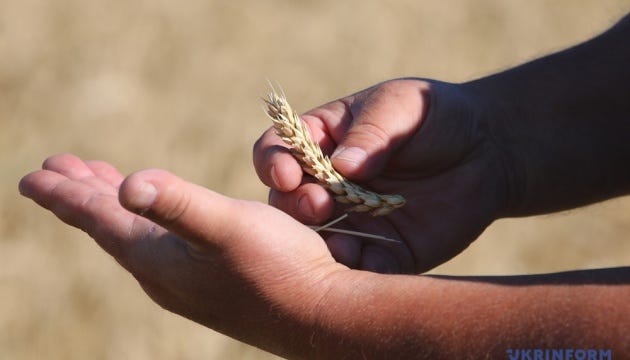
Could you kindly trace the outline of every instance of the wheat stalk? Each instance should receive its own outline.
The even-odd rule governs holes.
[[[279,94],[272,88],[266,100],[266,114],[271,118],[274,128],[283,141],[292,147],[292,154],[300,163],[304,171],[312,176],[323,186],[335,194],[335,200],[345,204],[354,204],[348,211],[363,212],[369,212],[374,216],[386,215],[405,204],[405,199],[399,195],[382,195],[365,189],[345,178],[334,169],[328,156],[324,155],[319,145],[312,141],[309,130],[289,104],[284,93]]]

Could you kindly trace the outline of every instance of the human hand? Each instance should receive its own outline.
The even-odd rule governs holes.
[[[321,313],[317,307],[331,284],[342,274],[352,273],[345,267],[335,262],[318,235],[280,211],[260,203],[231,199],[184,181],[162,170],[145,170],[125,178],[110,165],[102,162],[88,162],[71,155],[57,155],[46,160],[42,169],[25,176],[20,183],[20,192],[51,211],[63,221],[86,232],[136,278],[149,296],[162,307],[238,339],[282,355],[293,337],[308,339],[317,315]],[[279,336],[268,336],[267,332],[277,332]]]
[[[325,238],[328,246],[336,260],[350,267],[380,272],[407,273],[422,272],[442,263],[462,251],[497,217],[505,200],[506,186],[501,152],[494,144],[479,116],[480,112],[472,98],[457,85],[417,79],[400,79],[383,83],[309,111],[301,117],[308,126],[314,139],[331,158],[336,169],[350,179],[366,184],[367,188],[382,193],[404,195],[408,204],[385,217],[372,218],[363,214],[353,214],[345,222],[351,229],[404,240],[404,245],[376,244],[349,235],[333,234]],[[322,188],[303,176],[302,170],[273,129],[268,129],[254,146],[254,163],[260,179],[270,187],[270,203],[305,223],[322,223],[334,213],[332,197]]]

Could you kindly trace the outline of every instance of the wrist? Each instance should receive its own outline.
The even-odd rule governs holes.
[[[630,160],[629,123],[626,116],[630,111],[630,104],[627,100],[628,88],[628,62],[630,51],[622,45],[629,32],[627,21],[623,21],[616,27],[585,43],[488,77],[462,84],[481,106],[484,120],[493,140],[501,147],[509,165],[510,202],[506,212],[507,216],[533,215],[576,207],[630,193],[630,171],[626,165]]]
[[[483,221],[486,225],[507,213],[516,201],[518,185],[514,184],[514,164],[509,160],[510,155],[500,130],[492,123],[492,119],[504,118],[490,113],[500,111],[497,107],[489,106],[490,102],[479,89],[472,88],[467,84],[454,84],[435,81],[431,81],[429,113],[420,134],[419,143],[431,143],[433,139],[440,139],[444,143],[433,147],[447,150],[433,156],[429,150],[418,151],[422,154],[428,154],[442,164],[438,169],[444,169],[445,154],[450,154],[452,159],[447,167],[460,167],[464,173],[462,178],[467,180],[478,179],[477,191],[482,197],[476,204],[480,211],[490,216]]]
[[[434,309],[428,300],[432,297],[428,283],[423,277],[399,275],[387,275],[361,271],[351,271],[338,278],[320,304],[318,314],[317,326],[310,339],[314,351],[310,354],[314,358],[370,358],[378,359],[395,358],[432,358],[435,342],[431,327],[427,325],[435,315]]]
[[[400,334],[392,331],[395,327],[405,327],[411,323],[395,319],[388,315],[394,310],[404,308],[402,304],[398,307],[394,299],[401,295],[400,289],[390,286],[389,280],[392,276],[363,271],[350,270],[336,274],[331,280],[324,296],[320,297],[317,306],[313,309],[314,319],[308,339],[308,352],[305,357],[314,359],[331,358],[360,358],[362,354],[370,354],[369,358],[384,358],[389,349],[398,351],[388,353],[395,358],[401,358],[395,354],[402,349],[395,347],[393,341],[387,341]],[[386,289],[391,289],[392,293],[387,293]]]
[[[289,281],[277,281],[272,285],[264,286],[261,296],[265,301],[267,310],[260,313],[260,322],[257,326],[253,326],[255,338],[242,340],[278,355],[288,358],[332,358],[324,354],[330,355],[336,348],[339,338],[335,338],[331,344],[329,336],[333,327],[328,320],[339,316],[339,314],[349,312],[347,305],[337,300],[345,298],[343,294],[353,281],[359,281],[352,274],[359,273],[339,264],[333,263],[322,267],[318,267],[299,279],[294,277]]]
[[[522,211],[527,186],[525,182],[527,178],[524,173],[524,164],[528,161],[527,157],[530,153],[518,149],[520,141],[519,136],[525,133],[517,127],[526,122],[521,117],[524,112],[519,110],[519,106],[510,102],[510,98],[505,96],[502,88],[498,85],[495,75],[470,82],[461,84],[461,88],[471,104],[471,108],[485,141],[492,150],[493,165],[494,173],[490,176],[498,180],[498,195],[497,218],[514,216]]]

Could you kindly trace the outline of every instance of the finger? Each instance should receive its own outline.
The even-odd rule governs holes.
[[[364,92],[356,97],[350,107],[354,115],[351,123],[344,137],[331,157],[334,167],[348,177],[358,180],[368,180],[380,173],[395,150],[417,131],[425,112],[426,103],[425,94],[427,90],[422,82],[409,80],[402,80],[393,82],[385,83]]]
[[[88,167],[95,175],[103,180],[110,185],[117,189],[123,181],[124,177],[118,170],[107,162],[99,161],[91,160],[93,161],[86,161],[85,163]]]
[[[137,172],[126,178],[121,185],[119,195],[119,201],[124,207],[145,217],[188,240],[193,244],[203,246],[212,246],[212,240],[228,240],[234,235],[248,228],[241,202],[224,196],[183,180],[163,170],[150,169]]]
[[[76,156],[71,154],[59,154],[50,157],[45,160],[42,166],[42,169],[53,171],[75,180],[94,176],[94,174],[90,168],[85,164],[85,162]]]
[[[264,204],[233,199],[185,181],[163,170],[144,170],[131,175],[124,180],[120,187],[119,200],[124,207],[145,217],[184,239],[196,254],[212,256],[219,250],[222,258],[234,256],[233,261],[245,261],[250,264],[254,260],[265,262],[278,257],[286,258],[287,254],[308,256],[313,253],[328,254],[320,237],[314,232],[282,212]]]
[[[321,224],[331,217],[334,207],[333,199],[327,191],[319,185],[311,183],[307,183],[300,186],[295,190],[290,192],[282,192],[271,189],[270,193],[269,200],[270,205],[282,210],[301,222],[308,224]]]
[[[253,156],[255,169],[262,182],[273,189],[284,191],[292,191],[301,183],[302,169],[292,155],[286,145],[276,133],[274,129],[270,128],[262,135],[254,145]],[[347,108],[342,101],[334,101],[305,113],[301,118],[307,126],[311,139],[321,147],[324,154],[331,154],[336,146],[336,138],[340,139],[345,130],[339,125],[348,122],[344,120],[348,113]]]
[[[50,157],[45,160],[42,167],[45,170],[53,171],[66,177],[72,180],[79,180],[95,188],[95,190],[112,195],[116,195],[116,188],[104,179],[97,176],[87,164],[86,162],[74,155],[70,154],[59,154]]]
[[[354,96],[339,99],[310,110],[300,117],[307,123],[312,134],[313,140],[320,144],[325,153],[330,154],[336,148],[337,144],[343,139],[345,134],[350,126],[352,119],[352,115],[349,104],[353,101]]]
[[[48,170],[40,170],[27,175],[20,181],[19,188],[21,194],[30,198],[43,207],[48,209],[64,222],[86,232],[97,241],[102,248],[115,257],[122,257],[122,240],[127,239],[132,231],[136,216],[121,207],[115,194],[103,193],[90,184],[71,179],[57,172]]]
[[[303,172],[300,166],[281,139],[276,135],[274,129],[268,129],[258,140],[254,145],[253,154],[254,167],[258,176],[264,184],[274,189],[281,191],[291,191],[298,187],[302,179]]]
[[[67,177],[56,172],[48,170],[38,170],[24,176],[20,181],[18,186],[20,194],[31,199],[40,205],[44,206],[45,202],[44,203],[45,198],[52,190],[57,183],[68,180]]]

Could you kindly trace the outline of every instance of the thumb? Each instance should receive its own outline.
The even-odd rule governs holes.
[[[239,213],[239,201],[224,196],[197,185],[188,182],[164,170],[151,169],[137,172],[126,178],[121,185],[119,193],[119,200],[122,206],[129,210],[149,219],[196,245],[209,246],[208,240],[219,240],[231,237],[233,229],[240,227],[235,222],[239,218],[233,215]]]
[[[366,181],[376,176],[384,169],[394,152],[402,146],[418,129],[425,111],[426,102],[425,97],[426,90],[422,82],[413,80],[397,80],[378,85],[356,95],[350,106],[350,110],[353,114],[351,123],[344,137],[331,157],[334,167],[344,175],[352,179]]]
[[[161,170],[144,170],[131,175],[124,180],[119,191],[119,200],[123,207],[150,220],[182,238],[194,250],[211,253],[217,251],[223,256],[231,257],[234,263],[244,261],[250,265],[255,262],[262,264],[261,269],[276,266],[295,266],[301,262],[322,264],[320,260],[325,257],[333,262],[325,244],[317,233],[277,209],[261,203],[229,198],[200,186],[185,181],[168,172]]]

